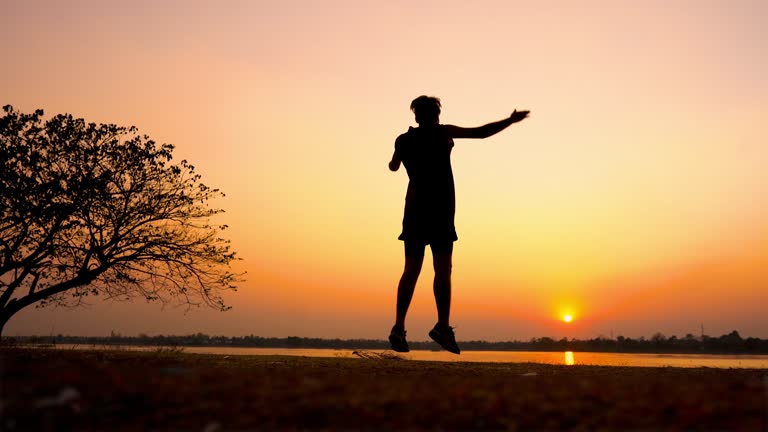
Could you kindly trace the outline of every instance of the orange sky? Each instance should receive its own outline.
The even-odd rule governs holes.
[[[123,2],[79,1],[3,2],[0,6],[0,102],[25,110],[44,108],[48,114],[68,112],[92,121],[134,125],[157,140],[176,144],[178,157],[190,159],[209,185],[225,190],[225,221],[247,277],[240,290],[226,297],[234,309],[225,313],[150,305],[94,302],[88,309],[23,311],[9,322],[5,334],[205,333],[209,334],[385,338],[393,320],[396,285],[402,266],[402,244],[397,240],[407,179],[405,172],[387,171],[395,137],[414,123],[407,105],[420,93],[442,98],[444,123],[473,126],[504,117],[516,108],[532,110],[531,118],[485,141],[458,140],[453,155],[457,200],[453,322],[459,339],[526,339],[539,336],[570,337],[699,333],[718,335],[737,329],[743,335],[768,337],[768,317],[761,309],[768,301],[768,151],[765,146],[768,105],[768,61],[764,53],[768,4],[760,1],[631,1],[541,2],[488,1],[368,2],[334,1]],[[408,318],[409,337],[420,341],[435,321],[429,257]],[[567,311],[576,317],[568,326],[555,319]]]

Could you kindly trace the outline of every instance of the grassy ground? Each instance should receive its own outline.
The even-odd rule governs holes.
[[[348,358],[314,358],[279,356],[216,356],[172,352],[87,351],[13,348],[0,351],[0,430],[184,430],[209,432],[231,430],[354,429],[549,430],[767,430],[768,386],[767,370],[606,367],[497,363],[450,363]]]

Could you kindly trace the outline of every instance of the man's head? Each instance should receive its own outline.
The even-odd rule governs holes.
[[[441,101],[436,97],[426,96],[422,95],[413,100],[409,108],[414,112],[415,116],[416,122],[422,125],[436,124],[439,123],[439,117],[441,110]]]

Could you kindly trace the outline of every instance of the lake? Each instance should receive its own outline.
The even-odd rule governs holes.
[[[407,359],[425,361],[501,362],[522,363],[528,362],[549,364],[646,367],[691,367],[768,369],[768,355],[724,355],[702,354],[648,354],[626,353],[566,352],[479,351],[465,351],[459,356],[443,351],[414,350],[401,356]],[[358,358],[351,350],[231,347],[184,347],[184,352],[189,353],[225,355],[283,355],[313,357],[327,357]],[[158,348],[149,346],[113,346],[77,344],[61,344],[56,347],[62,349],[120,349],[153,350]],[[384,350],[360,350],[371,352],[381,352]]]

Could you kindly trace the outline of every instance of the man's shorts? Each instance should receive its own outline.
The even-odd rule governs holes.
[[[452,255],[454,241],[450,240],[451,241],[438,242],[434,242],[430,244],[433,256],[438,255]],[[426,244],[412,241],[404,241],[405,256],[424,256]]]

